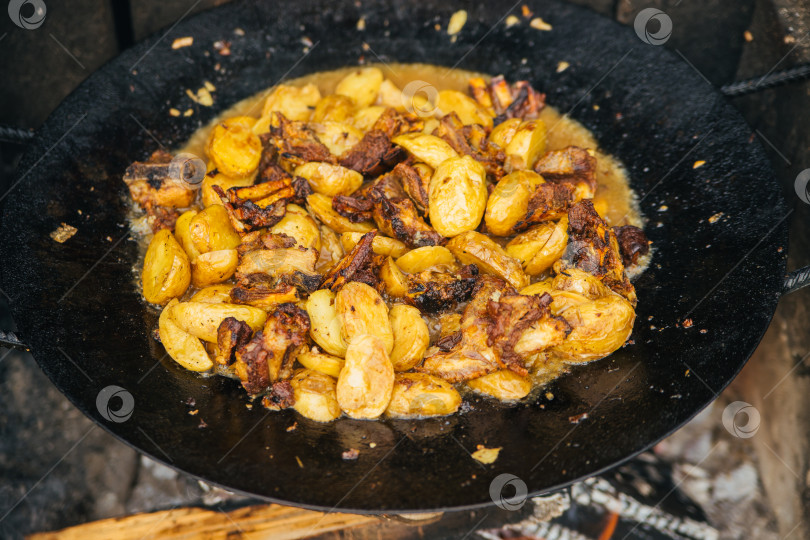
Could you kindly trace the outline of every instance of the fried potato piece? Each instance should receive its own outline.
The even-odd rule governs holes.
[[[194,217],[198,214],[198,210],[194,209],[190,209],[179,216],[175,224],[174,230],[174,234],[177,240],[183,248],[187,255],[190,261],[193,261],[200,253],[194,245],[191,238],[189,226]]]
[[[354,112],[355,108],[354,100],[350,97],[342,95],[333,94],[324,97],[320,99],[312,112],[310,120],[312,122],[319,123],[328,121],[337,122],[343,122],[350,118]]]
[[[478,378],[467,381],[467,386],[479,393],[493,397],[501,401],[515,401],[523,398],[530,393],[532,386],[531,380],[527,377],[519,375],[513,371],[507,370],[501,370]]]
[[[504,150],[507,157],[503,168],[508,172],[530,169],[545,150],[546,144],[546,128],[544,123],[540,119],[521,122],[518,126]]]
[[[204,287],[225,281],[231,277],[235,272],[239,263],[239,259],[236,249],[225,249],[223,250],[211,251],[198,255],[191,263],[191,282],[194,287]]]
[[[220,303],[231,303],[231,291],[235,286],[232,284],[218,284],[208,286],[197,291],[189,300],[195,302]]]
[[[306,301],[306,310],[309,316],[311,325],[310,330],[310,336],[323,350],[334,356],[345,357],[348,345],[343,337],[341,320],[338,316],[335,305],[335,295],[330,289],[321,289],[311,294]]]
[[[314,193],[307,198],[308,205],[312,213],[318,220],[332,229],[339,234],[347,232],[355,232],[366,233],[374,229],[374,225],[370,221],[365,221],[357,223],[353,222],[336,212],[332,206],[332,198],[319,193]]]
[[[240,284],[233,288],[230,294],[230,302],[235,304],[248,305],[267,311],[271,310],[281,304],[298,302],[300,299],[297,288],[293,284],[281,282],[274,284],[258,281],[260,282],[240,282]]]
[[[360,108],[372,105],[376,99],[379,90],[384,78],[381,69],[374,67],[365,67],[356,69],[344,77],[337,85],[335,89],[335,94],[351,97]]]
[[[448,242],[447,249],[463,264],[475,264],[483,273],[497,276],[505,280],[517,289],[523,288],[529,284],[529,279],[525,274],[519,262],[508,255],[497,243],[487,236],[475,231],[468,231],[457,236]]]
[[[288,236],[294,238],[297,245],[307,249],[320,250],[322,245],[320,229],[317,224],[304,208],[294,204],[287,204],[285,216],[277,223],[270,228],[270,232],[274,234],[283,234]]]
[[[341,410],[337,400],[335,379],[321,372],[309,369],[300,369],[295,372],[290,382],[294,395],[294,403],[293,407],[298,413],[307,418],[319,422],[330,422],[338,418],[341,414]]]
[[[241,239],[231,225],[227,210],[222,205],[213,205],[194,215],[188,226],[188,235],[196,250],[201,254],[211,251],[228,250],[233,250],[241,243]]]
[[[310,123],[306,125],[314,132],[318,139],[329,151],[333,156],[340,156],[358,145],[364,136],[363,132],[351,125],[343,122],[326,121],[321,123]]]
[[[408,133],[395,137],[392,142],[404,148],[419,161],[423,162],[435,169],[447,159],[459,157],[455,150],[446,142],[438,137],[422,133]]]
[[[502,149],[505,149],[514,136],[521,123],[521,120],[517,118],[513,118],[504,121],[494,127],[490,134],[489,139],[490,142],[495,144]]]
[[[438,416],[442,416],[455,413],[461,404],[461,396],[452,385],[440,378],[421,373],[396,373],[391,400],[386,410],[386,415],[395,418],[414,418]]]
[[[377,336],[367,335],[356,335],[346,352],[346,361],[338,379],[336,391],[337,400],[342,410],[349,416],[356,419],[371,419],[379,417],[386,409],[392,397],[395,376],[393,368],[388,356],[385,343]]]
[[[397,109],[400,109],[404,108],[402,91],[391,81],[386,78],[381,82],[378,92],[377,101],[380,105]]]
[[[341,324],[341,331],[344,341],[350,345],[353,339],[362,335],[372,335],[380,339],[384,346],[386,356],[390,354],[394,345],[394,337],[387,306],[376,290],[366,284],[352,281],[345,284],[337,293],[335,297],[335,310]]]
[[[372,250],[375,254],[395,257],[399,257],[408,252],[407,246],[401,242],[391,238],[379,235],[375,235],[372,244]],[[345,251],[351,251],[364,235],[361,233],[351,232],[341,234],[340,240]]]
[[[357,110],[352,118],[352,122],[353,126],[363,132],[371,130],[374,125],[386,109],[386,106],[370,106]]]
[[[300,88],[282,84],[277,86],[267,98],[264,105],[261,118],[253,129],[255,133],[264,133],[269,131],[272,113],[277,112],[282,114],[291,121],[298,121],[305,122],[309,120],[313,109],[321,99],[321,95],[316,85],[310,83]]]
[[[361,174],[353,170],[341,166],[328,163],[314,162],[310,162],[296,168],[295,175],[305,178],[315,192],[331,197],[338,195],[350,195],[359,188],[363,182],[363,178]]]
[[[255,331],[261,329],[267,318],[267,314],[262,310],[254,307],[225,303],[212,303],[191,301],[189,302],[180,302],[173,307],[172,316],[179,327],[190,334],[205,341],[213,343],[217,343],[217,330],[222,321],[229,316],[246,323]]]
[[[233,117],[218,123],[213,129],[207,146],[209,156],[214,163],[218,171],[231,177],[244,177],[249,175],[257,169],[261,158],[262,146],[260,139],[252,130],[254,119],[249,117]]]
[[[402,304],[396,304],[389,310],[389,316],[394,338],[394,343],[390,358],[395,371],[407,371],[421,362],[429,344],[430,338],[428,327],[417,308]]]
[[[509,236],[515,233],[514,226],[527,214],[530,198],[538,186],[544,183],[543,177],[532,171],[516,171],[501,178],[488,198],[485,219],[488,233],[500,236]]]
[[[601,358],[622,347],[631,334],[635,318],[635,312],[632,305],[620,295],[612,293],[592,301],[572,306],[560,314],[570,324],[573,329],[564,342],[553,349],[554,353],[560,356],[570,363],[582,363]]]
[[[565,215],[558,223],[548,222],[535,227],[515,237],[506,245],[505,250],[507,254],[521,262],[525,273],[531,276],[537,276],[552,266],[563,254],[568,242],[567,230],[568,226],[568,219]]]
[[[385,291],[390,297],[397,298],[401,298],[405,296],[408,291],[409,284],[407,279],[395,262],[392,257],[388,256],[379,268],[379,275],[380,279],[384,285]]]
[[[243,279],[253,274],[263,274],[275,277],[292,274],[299,272],[314,277],[316,281],[320,281],[320,276],[316,274],[314,270],[317,258],[317,251],[298,247],[292,248],[266,249],[258,249],[247,252],[241,257],[237,269],[237,279]]]
[[[320,372],[335,378],[339,376],[344,364],[344,359],[324,353],[306,350],[299,353],[296,360],[306,368]]]
[[[172,310],[178,303],[176,299],[172,299],[164,308],[159,318],[159,333],[161,341],[169,356],[184,368],[197,372],[208,371],[213,367],[213,363],[199,339],[188,333],[175,323],[172,317]]]
[[[187,254],[169,230],[164,229],[155,234],[148,247],[144,261],[142,274],[143,292],[145,299],[149,302],[155,304],[164,304],[173,298],[181,296],[187,289],[191,281],[191,269]]]
[[[430,204],[429,214],[432,227],[443,237],[452,237],[467,231],[471,231],[477,228],[484,214],[487,203],[486,173],[483,165],[468,156],[458,158],[451,158],[444,161],[436,168],[430,182],[429,195]]]
[[[401,271],[411,274],[415,274],[435,267],[448,266],[452,267],[456,265],[456,259],[450,250],[442,246],[426,246],[411,250],[406,253],[397,259],[396,263]]]
[[[455,113],[464,125],[478,124],[486,128],[492,128],[493,124],[493,116],[480,106],[474,100],[464,93],[454,90],[443,90],[438,93],[438,99],[436,105],[442,116],[452,113]]]

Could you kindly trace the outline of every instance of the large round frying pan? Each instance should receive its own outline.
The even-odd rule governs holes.
[[[554,29],[541,32],[524,23],[508,28],[502,21],[510,6],[488,2],[468,8],[469,20],[455,43],[442,29],[457,6],[446,2],[339,2],[300,0],[286,3],[252,2],[229,4],[184,21],[130,49],[88,78],[50,117],[22,161],[18,180],[5,198],[2,219],[2,288],[9,295],[20,334],[51,381],[82,411],[124,442],[160,461],[212,483],[287,504],[359,512],[395,512],[470,508],[491,504],[490,483],[501,473],[516,475],[532,493],[546,492],[614,466],[647,448],[681,426],[714,399],[741,369],[767,329],[785,281],[788,208],[763,150],[735,110],[687,66],[661,48],[642,43],[632,31],[578,7],[551,1],[526,3]],[[576,368],[537,397],[512,408],[478,398],[466,413],[437,420],[313,423],[291,412],[269,413],[256,403],[252,409],[236,381],[196,376],[173,364],[151,335],[157,319],[134,285],[138,246],[127,234],[127,195],[121,176],[129,162],[146,158],[160,143],[173,148],[227,106],[287,77],[375,60],[435,63],[530,80],[553,104],[592,129],[605,149],[625,162],[647,219],[646,230],[655,247],[653,266],[636,281],[640,307],[631,343],[607,359]],[[214,107],[198,107],[190,118],[170,118],[168,109],[185,101],[185,89],[198,89],[206,79],[216,86]],[[485,466],[470,457],[478,445],[503,448],[496,462]],[[63,222],[78,227],[75,237],[60,245],[48,236]],[[230,41],[231,56],[219,56],[211,46],[217,39]],[[193,46],[173,51],[173,39],[193,35]],[[341,459],[350,447],[361,450],[357,461]],[[569,69],[557,74],[559,61],[570,62]],[[361,15],[366,21],[365,31],[355,29]],[[306,53],[303,37],[313,42]]]

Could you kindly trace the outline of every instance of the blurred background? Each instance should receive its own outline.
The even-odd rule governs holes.
[[[535,519],[518,525],[512,532],[445,529],[430,537],[457,537],[472,533],[495,538],[517,535],[551,538],[551,524],[561,530],[576,531],[584,538],[645,538],[719,537],[724,538],[808,538],[810,395],[810,288],[783,298],[769,332],[743,372],[717,402],[685,428],[634,463],[653,464],[658,473],[632,468],[623,471],[639,481],[659,473],[667,482],[661,496],[671,489],[685,504],[670,511],[705,525],[704,536],[671,536],[651,525],[628,527],[624,536],[603,517],[576,510],[580,500],[568,493],[565,513],[548,523],[537,502]],[[116,516],[181,507],[256,503],[209,487],[145,458],[93,425],[52,386],[29,355],[0,348],[0,538],[14,538]],[[69,93],[98,67],[138,40],[196,13],[226,3],[222,0],[73,0],[69,2],[46,1],[47,15],[43,24],[33,32],[17,27],[5,13],[0,14],[0,125],[34,131]],[[673,31],[665,46],[678,54],[709,82],[719,88],[732,82],[789,68],[810,61],[810,0],[706,0],[702,2],[619,0],[578,0],[574,2],[630,26],[643,8],[656,7],[671,17]],[[789,271],[810,264],[810,206],[795,195],[794,180],[810,163],[810,82],[798,82],[731,99],[767,150],[792,205]],[[754,437],[737,438],[720,423],[724,406],[741,399],[757,409],[761,422]],[[13,181],[15,168],[25,148],[23,134],[5,132],[0,143],[0,187]],[[351,533],[333,533],[338,537],[409,537],[425,533],[421,527],[402,528],[382,522]],[[0,329],[13,327],[4,292],[0,290]],[[36,2],[10,1],[21,5],[25,17],[34,14]],[[520,10],[519,3],[504,2],[504,10]],[[633,517],[614,510],[622,520],[632,524]]]

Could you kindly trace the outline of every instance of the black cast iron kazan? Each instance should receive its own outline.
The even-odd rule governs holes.
[[[450,15],[462,6],[443,2],[340,2],[302,0],[292,3],[247,2],[227,5],[189,19],[133,47],[89,77],[47,121],[21,163],[18,183],[5,200],[2,218],[3,289],[11,299],[17,326],[43,370],[77,407],[123,441],[164,463],[216,484],[288,504],[321,509],[378,512],[460,509],[491,504],[490,482],[504,472],[520,477],[531,493],[546,492],[615,465],[647,448],[683,424],[715,398],[745,364],[769,324],[783,286],[787,253],[787,206],[761,146],[730,104],[687,66],[661,48],[645,44],[630,30],[580,8],[552,1],[526,3],[554,28],[546,32],[530,28],[527,22],[508,28],[501,21],[510,5],[468,5],[469,20],[454,43],[444,30]],[[547,101],[591,128],[604,149],[626,163],[655,251],[652,267],[635,282],[640,300],[632,342],[605,360],[576,368],[536,398],[512,407],[473,397],[469,411],[446,418],[417,421],[356,421],[344,418],[329,424],[312,423],[292,411],[268,412],[257,403],[252,408],[237,382],[217,377],[203,378],[176,366],[152,336],[157,313],[144,303],[135,285],[138,247],[128,235],[127,194],[121,177],[129,162],[146,158],[157,146],[176,147],[204,123],[235,102],[288,77],[377,60],[431,63],[526,79],[549,96]],[[134,396],[134,413],[122,423],[103,418],[97,407],[98,392],[114,384]],[[193,106],[184,91],[201,87],[205,79],[216,85],[214,107]],[[478,445],[503,448],[496,462],[485,466],[469,457]],[[48,237],[63,221],[78,228],[77,235],[61,245]],[[231,56],[220,56],[211,45],[218,40],[230,41]],[[172,50],[173,39],[193,35],[193,46]],[[196,109],[192,117],[170,117],[169,107]],[[358,448],[358,460],[343,461],[343,451]],[[569,69],[557,74],[559,61],[570,62]],[[361,16],[366,20],[365,31],[355,29]],[[707,165],[693,170],[695,160],[705,160]]]

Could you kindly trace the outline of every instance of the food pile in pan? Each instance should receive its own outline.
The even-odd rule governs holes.
[[[358,419],[426,417],[456,413],[466,389],[508,402],[524,398],[552,367],[601,359],[624,345],[634,327],[636,295],[625,270],[649,250],[642,230],[632,226],[610,228],[594,207],[597,162],[592,149],[573,147],[546,149],[546,125],[538,118],[546,98],[524,81],[509,85],[502,77],[470,79],[469,93],[443,89],[432,104],[425,96],[406,97],[378,68],[355,69],[338,83],[334,94],[322,96],[315,85],[276,87],[266,100],[260,117],[239,116],[222,119],[211,128],[206,144],[207,172],[198,186],[173,173],[172,155],[160,152],[129,167],[123,178],[154,232],[143,263],[142,282],[145,301],[162,306],[158,337],[172,359],[189,370],[238,377],[247,392],[275,410],[292,407],[305,417],[324,423],[345,415]]]

